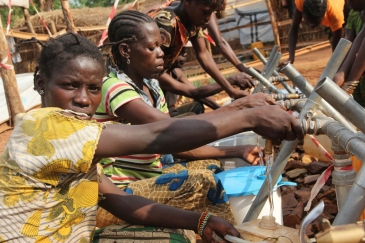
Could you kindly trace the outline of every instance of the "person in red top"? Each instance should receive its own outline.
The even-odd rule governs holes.
[[[312,28],[322,25],[330,28],[333,34],[332,44],[332,50],[334,50],[338,43],[341,38],[343,37],[344,33],[343,25],[344,21],[344,0],[295,0],[296,9],[295,11],[293,20],[289,35],[289,57],[286,62],[294,63],[295,57],[295,51],[297,42],[299,25],[303,19]]]
[[[242,90],[234,89],[221,73],[206,47],[204,35],[202,29],[206,27],[214,11],[220,11],[225,0],[181,0],[178,5],[171,6],[167,6],[164,8],[149,12],[148,15],[154,19],[160,28],[162,41],[162,49],[165,53],[164,60],[164,72],[169,71],[179,55],[182,49],[190,39],[193,46],[197,59],[203,68],[227,93],[230,97],[235,98],[243,97],[248,95],[248,93]],[[165,72],[159,79],[162,88],[162,82],[160,81],[163,77],[172,79],[174,79]]]

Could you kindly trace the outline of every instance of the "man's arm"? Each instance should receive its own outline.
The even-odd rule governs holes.
[[[237,57],[229,44],[223,37],[218,26],[218,23],[217,18],[215,13],[212,13],[211,18],[208,23],[207,27],[209,34],[212,38],[214,41],[216,45],[216,47],[223,56],[237,68],[240,72],[244,72],[248,74],[248,68],[244,65],[241,62]]]
[[[299,26],[302,20],[302,13],[303,12],[299,11],[296,7],[289,34],[289,56],[288,60],[290,63],[294,63],[295,57],[295,53],[297,42],[298,36],[298,32]]]
[[[184,74],[182,70],[176,67],[175,72],[177,75],[177,80],[180,82],[193,88],[196,89],[196,88],[187,78]],[[199,99],[200,102],[214,110],[220,108],[220,105],[216,102],[215,101],[212,97],[207,97],[205,98]],[[231,81],[230,83],[232,84]]]
[[[339,29],[333,32],[332,47],[332,51],[334,51],[341,38],[344,36],[344,29],[342,28]]]
[[[203,87],[196,88],[193,84],[192,86],[184,84],[174,79],[173,77],[166,73],[162,74],[158,79],[161,89],[178,95],[183,95],[190,98],[196,99],[196,100],[208,97],[222,91],[222,87],[218,84],[217,83],[201,86]]]
[[[361,44],[359,48],[356,56],[355,61],[354,61],[347,78],[346,77],[346,81],[358,81],[365,70],[365,61],[364,57],[365,51],[365,39],[363,38],[361,38]],[[363,30],[360,32],[365,32],[363,27]],[[357,40],[359,36],[360,38],[360,35],[358,35]]]
[[[207,50],[204,38],[193,37],[190,40],[192,44],[196,54],[196,56],[203,69],[225,90],[230,97],[235,98],[243,97],[247,95],[247,93],[241,90],[234,89],[231,85],[224,77],[221,73],[208,50]]]
[[[362,66],[361,63],[361,54],[358,59],[356,54],[360,53],[360,48],[365,45],[364,41],[365,35],[365,30],[364,26],[355,39],[348,54],[345,59],[340,68],[336,74],[334,78],[334,82],[338,85],[340,86],[342,85],[344,81],[352,81],[359,80],[359,79],[363,72],[360,67]],[[359,78],[357,79],[354,78]]]
[[[200,99],[200,100],[203,104],[210,108],[214,110],[219,109],[221,106],[211,97],[206,97],[208,98]]]

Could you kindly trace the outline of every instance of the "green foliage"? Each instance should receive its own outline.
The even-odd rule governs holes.
[[[13,5],[12,9],[11,26],[13,25],[17,18],[23,18],[23,11],[21,7],[14,7]],[[3,28],[6,28],[8,15],[9,11],[8,7],[0,7],[0,14]]]

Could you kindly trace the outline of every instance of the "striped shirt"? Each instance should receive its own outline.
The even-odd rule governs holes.
[[[127,103],[136,99],[141,99],[151,106],[153,106],[145,92],[137,87],[129,77],[123,73],[116,74],[112,72],[103,80],[102,93],[102,100],[93,118],[100,122],[111,121],[126,122],[116,114],[116,110]],[[102,159],[100,163],[101,163],[104,169],[104,173],[119,187],[125,187],[131,182],[139,180],[151,178],[160,175],[162,171],[162,167],[159,154],[136,154],[138,155],[133,155]],[[155,108],[165,113],[168,113],[167,103],[166,102],[162,91],[159,86],[158,81],[154,79],[150,80],[144,79],[144,83],[148,88],[155,101]]]

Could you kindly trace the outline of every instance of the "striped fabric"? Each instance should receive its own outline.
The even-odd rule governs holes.
[[[93,155],[102,129],[102,124],[79,119],[61,114],[60,109],[54,108],[41,108],[17,116],[16,126],[8,142],[0,161],[0,242],[90,242],[96,223],[95,219],[98,199],[98,179],[97,166],[92,164]]]
[[[110,121],[127,122],[120,117],[115,113],[118,108],[135,99],[141,99],[152,107],[152,104],[144,91],[139,89],[127,75],[123,73],[116,74],[112,72],[103,80],[102,95],[102,100],[93,118],[100,122]],[[123,156],[114,158],[104,158],[100,162],[104,168],[104,172],[118,187],[122,188],[126,186],[131,182],[154,177],[160,175],[162,170],[162,166],[160,162],[160,154],[138,154],[136,155]],[[159,86],[158,81],[154,79],[150,80],[145,79],[144,83],[148,88],[155,101],[155,107],[164,113],[168,113],[167,103],[166,102],[162,91]]]

